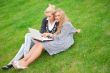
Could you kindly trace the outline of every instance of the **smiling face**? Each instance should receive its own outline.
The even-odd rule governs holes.
[[[61,33],[61,28],[62,30],[63,24],[64,22],[68,21],[68,19],[65,14],[65,13],[62,9],[58,8],[60,9],[56,9],[55,15],[55,19],[58,23],[58,28],[56,32],[57,34],[60,33]]]
[[[55,15],[55,20],[58,22],[60,22],[61,18],[62,18],[60,12],[56,12]]]
[[[47,18],[51,21],[53,21],[55,19],[54,14],[50,13],[47,13],[45,14]]]

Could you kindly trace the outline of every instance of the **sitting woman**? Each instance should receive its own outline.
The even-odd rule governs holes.
[[[57,30],[58,23],[56,22],[54,17],[55,9],[56,9],[54,5],[49,4],[49,5],[45,11],[44,13],[46,17],[42,20],[41,30],[39,31],[44,35],[41,35],[45,37],[47,34],[51,33],[54,34]],[[25,41],[22,45],[15,57],[6,65],[1,68],[4,70],[5,70],[9,69],[13,67],[12,64],[12,62],[20,59],[24,56],[29,52],[30,48],[32,48],[32,47],[35,43],[36,39],[35,41],[31,36],[30,33],[27,33],[25,36]]]
[[[23,69],[27,68],[29,64],[30,64],[36,59],[40,56],[43,50],[47,51],[50,55],[53,55],[59,53],[68,49],[70,49],[68,48],[74,44],[73,33],[78,32],[80,32],[79,28],[78,30],[73,27],[71,23],[66,16],[63,10],[59,9],[57,9],[55,15],[55,19],[59,24],[57,28],[57,30],[55,34],[49,34],[47,35],[54,38],[54,39],[53,41],[39,42],[37,41],[36,43],[31,49],[27,55],[26,53],[26,56],[20,60],[18,61],[14,61],[13,64],[14,68],[17,69]]]

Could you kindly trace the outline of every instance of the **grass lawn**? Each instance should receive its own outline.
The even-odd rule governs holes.
[[[15,55],[19,49],[24,40],[24,35],[28,32],[28,28],[31,27],[37,29],[41,28],[40,27],[42,18],[44,17],[43,12],[49,3],[55,4],[56,6],[61,8],[65,10],[66,13],[72,22],[75,27],[81,29],[81,33],[74,36],[75,42],[75,44],[66,51],[58,54],[57,55],[49,56],[47,52],[42,53],[42,54],[39,59],[29,66],[29,68],[25,70],[17,70],[13,69],[6,71],[4,71],[0,69],[0,73],[110,73],[110,0],[44,0],[0,0],[0,67],[8,63]]]

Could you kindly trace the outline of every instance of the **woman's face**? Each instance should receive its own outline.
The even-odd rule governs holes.
[[[60,22],[61,18],[61,14],[58,12],[56,12],[55,15],[55,20],[59,22]]]
[[[47,13],[46,16],[50,21],[53,21],[55,19],[53,14],[51,13]]]

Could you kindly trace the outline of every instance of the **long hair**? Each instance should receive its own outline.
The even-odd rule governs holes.
[[[57,23],[59,23],[57,29],[56,33],[54,34],[58,34],[61,33],[61,30],[63,26],[64,22],[70,21],[69,20],[69,19],[66,15],[64,11],[62,9],[58,8],[58,10],[57,8],[55,13],[59,12],[58,13],[60,14],[61,18],[59,22]]]

